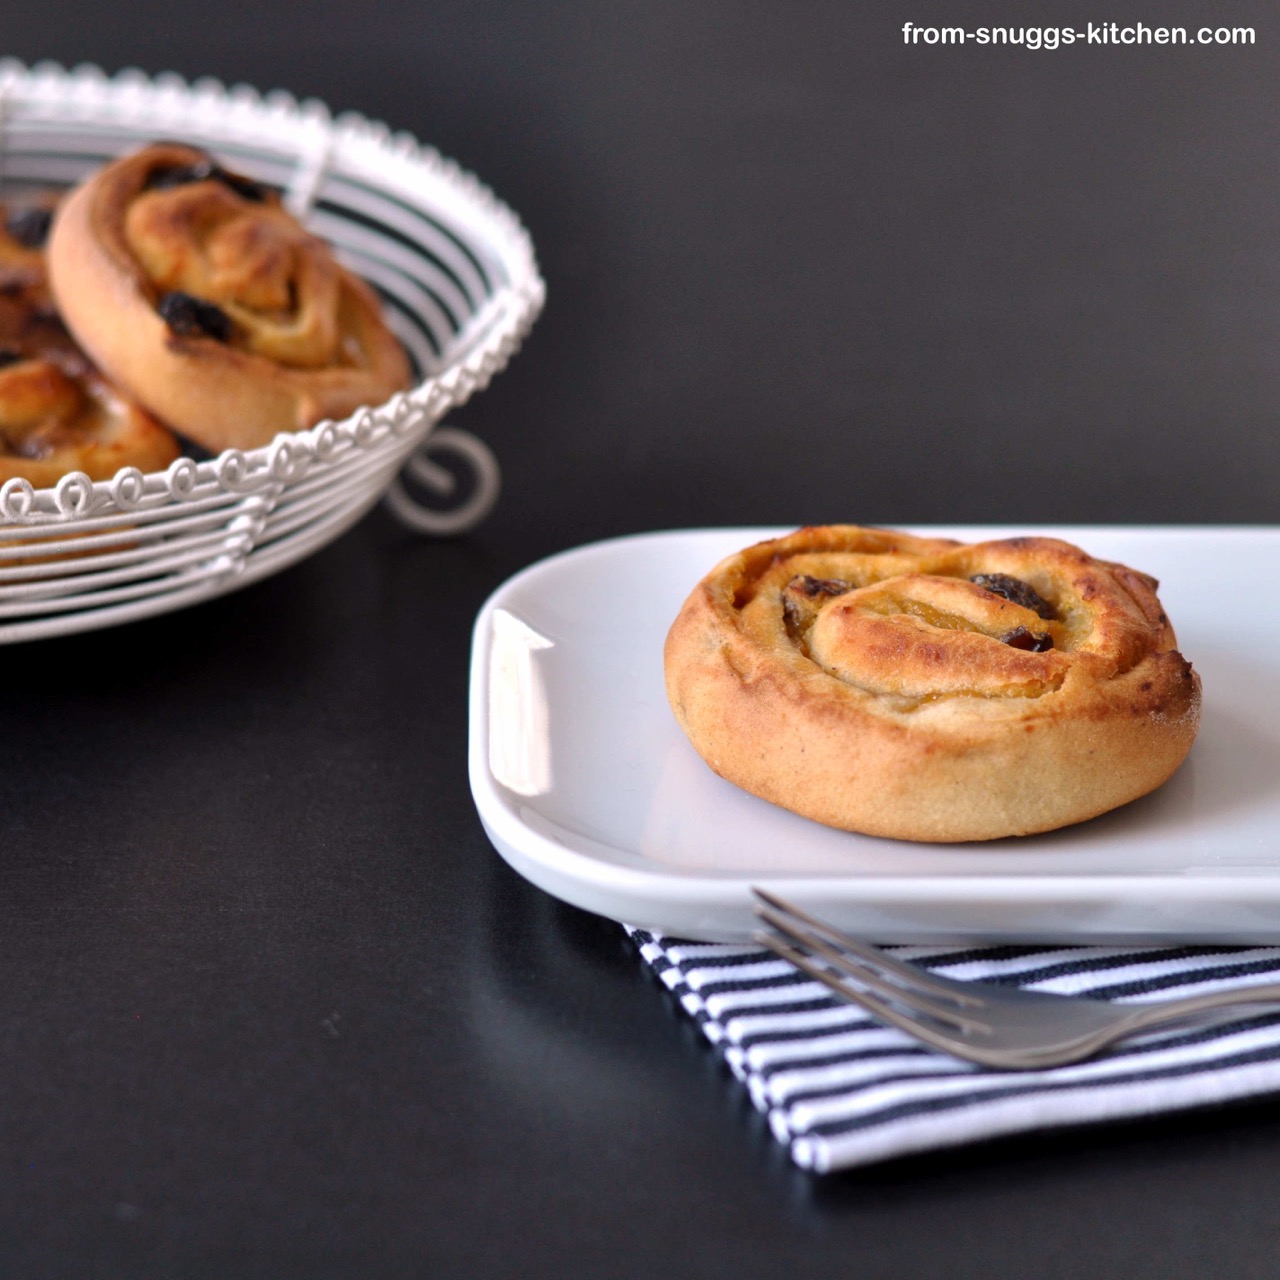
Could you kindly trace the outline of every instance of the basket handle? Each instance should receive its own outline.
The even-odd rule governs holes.
[[[387,489],[383,500],[392,514],[409,529],[434,536],[452,536],[472,530],[490,513],[496,502],[501,486],[500,466],[489,447],[469,432],[455,427],[441,426],[434,429]],[[447,457],[454,461],[451,469],[436,458]],[[432,498],[424,502],[417,494]]]

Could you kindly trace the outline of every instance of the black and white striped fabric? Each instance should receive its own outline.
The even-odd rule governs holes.
[[[973,1066],[928,1048],[844,1002],[767,951],[746,946],[690,943],[630,928],[641,956],[700,1026],[800,1167],[825,1172],[1009,1134],[1167,1112],[1280,1092],[1280,1007],[1135,1038],[1087,1063],[1033,1072],[1008,1072]],[[1124,1001],[1209,990],[1224,985],[1280,980],[1280,948],[1044,948],[997,946],[962,950],[918,947],[895,947],[896,953],[947,975]]]

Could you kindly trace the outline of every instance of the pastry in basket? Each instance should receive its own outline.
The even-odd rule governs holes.
[[[49,256],[52,289],[65,322],[83,347],[107,373],[168,425],[210,451],[265,445],[279,432],[302,429],[384,400],[410,383],[408,358],[386,323],[374,290],[342,266],[327,243],[305,230],[272,190],[223,168],[203,151],[175,144],[155,144],[109,164],[86,180],[60,206],[50,235]]]
[[[44,193],[27,201],[0,203],[0,295],[51,309],[52,305],[48,284],[44,250],[56,197],[53,193]]]
[[[1151,577],[1053,538],[1021,537],[971,544],[854,526],[811,527],[743,550],[720,563],[693,590],[669,632],[665,648],[666,687],[674,714],[695,747],[715,771],[755,795],[828,825],[880,836],[935,842],[969,841],[1046,831],[1093,817],[1154,790],[1172,775],[1191,748],[1199,722],[1200,680],[1180,653]]]
[[[109,479],[127,465],[146,471],[162,469],[179,455],[175,436],[111,386],[72,341],[54,311],[47,288],[41,246],[48,223],[47,202],[23,206],[0,206],[0,483],[21,477],[37,487],[53,486],[67,472],[82,472],[93,480]]]

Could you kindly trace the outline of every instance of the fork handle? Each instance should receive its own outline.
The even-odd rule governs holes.
[[[1175,1022],[1215,1009],[1280,1003],[1280,982],[1271,982],[1251,987],[1214,991],[1167,1001],[1160,1001],[1130,1006],[1130,1015],[1126,1022],[1127,1031],[1156,1027]]]

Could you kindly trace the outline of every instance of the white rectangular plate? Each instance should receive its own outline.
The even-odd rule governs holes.
[[[748,795],[713,774],[688,743],[668,710],[661,654],[666,631],[694,583],[722,557],[781,530],[737,529],[652,533],[589,545],[540,562],[512,578],[489,599],[476,622],[472,662],[470,780],[481,818],[495,847],[524,877],[564,901],[631,924],[707,941],[746,939],[753,928],[751,885],[761,884],[814,907],[857,933],[886,941],[996,940],[1071,943],[1280,942],[1280,527],[1068,527],[1038,530],[968,526],[916,530],[971,541],[1029,532],[1051,533],[1155,575],[1183,651],[1203,677],[1204,715],[1200,736],[1184,768],[1158,792],[1099,819],[1045,835],[980,844],[928,845],[877,839],[828,829]]]

